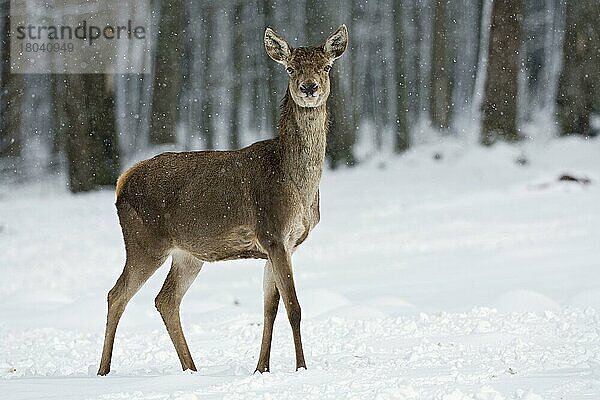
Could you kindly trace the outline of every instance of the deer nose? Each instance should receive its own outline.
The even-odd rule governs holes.
[[[318,87],[317,83],[313,82],[302,84],[300,86],[300,91],[308,96],[312,96],[316,91]]]

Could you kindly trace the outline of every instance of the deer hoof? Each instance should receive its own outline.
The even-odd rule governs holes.
[[[261,365],[257,366],[254,372],[254,375],[257,372],[261,373],[261,374],[270,372],[269,370],[269,366],[259,366]]]

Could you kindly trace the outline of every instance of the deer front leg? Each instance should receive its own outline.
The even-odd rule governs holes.
[[[255,372],[259,372],[261,373],[270,371],[269,367],[273,328],[277,313],[280,296],[276,285],[271,262],[267,260],[264,270],[263,286],[264,294],[264,321],[261,347],[259,359]]]
[[[301,317],[301,309],[297,297],[295,289],[291,260],[291,254],[285,248],[283,244],[275,242],[270,244],[268,252],[270,263],[271,261],[276,286],[283,300],[292,330],[294,341],[296,357],[296,371],[300,368],[306,368],[301,339],[300,325]]]

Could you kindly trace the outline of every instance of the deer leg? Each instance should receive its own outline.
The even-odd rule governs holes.
[[[261,347],[259,359],[255,372],[269,372],[270,354],[273,328],[277,313],[280,296],[275,283],[273,269],[270,261],[267,261],[264,270],[263,286],[264,296],[264,321]]]
[[[195,371],[197,370],[194,363],[182,329],[180,317],[180,305],[183,297],[195,279],[201,269],[203,262],[186,252],[182,251],[175,251],[172,255],[172,266],[160,291],[155,300],[155,305],[161,316],[176,350],[183,370],[189,369]]]
[[[108,310],[104,344],[100,366],[98,371],[98,375],[107,375],[110,369],[113,347],[117,326],[126,306],[130,300],[141,287],[162,264],[167,257],[156,258],[145,255],[141,256],[137,255],[133,257],[128,253],[124,269],[114,286],[108,293]]]
[[[291,260],[291,255],[281,243],[272,243],[268,251],[269,259],[272,264],[273,272],[277,289],[281,295],[284,303],[292,330],[294,341],[296,357],[296,371],[300,368],[306,368],[301,339],[300,325],[301,317],[301,309],[297,297],[295,289]]]

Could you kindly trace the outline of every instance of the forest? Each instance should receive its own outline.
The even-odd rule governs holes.
[[[266,56],[262,39],[265,27],[270,26],[295,46],[318,45],[343,22],[350,31],[349,49],[331,70],[332,92],[329,102],[331,124],[328,138],[327,159],[329,168],[351,167],[386,154],[400,154],[421,143],[451,137],[490,146],[499,141],[513,143],[569,135],[588,137],[598,134],[600,103],[600,3],[596,0],[474,0],[296,1],[250,0],[197,1],[153,0],[149,12],[151,64],[148,73],[44,74],[11,73],[10,40],[10,1],[4,0],[0,14],[0,177],[10,183],[61,177],[71,192],[84,192],[115,183],[119,173],[138,160],[166,150],[234,149],[274,135],[280,101],[285,93],[287,79],[284,69]]]

